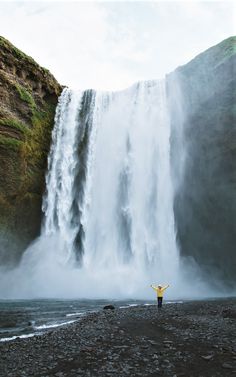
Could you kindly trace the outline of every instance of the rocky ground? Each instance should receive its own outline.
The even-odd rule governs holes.
[[[108,310],[91,314],[75,323],[63,328],[55,330],[43,335],[0,344],[0,376],[18,377],[25,376],[54,376],[58,377],[71,376],[91,377],[124,376],[146,376],[197,377],[236,376],[236,299],[228,300],[190,302],[165,305],[160,312],[155,306],[139,306],[122,309]]]

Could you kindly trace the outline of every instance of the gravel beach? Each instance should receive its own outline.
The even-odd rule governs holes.
[[[223,300],[186,302],[182,304],[165,304],[160,312],[156,306],[140,306],[111,310],[106,310],[90,314],[74,323],[39,336],[0,343],[0,376],[6,377],[41,376],[54,376],[58,377],[71,376],[91,377],[122,376],[168,376],[175,377],[236,376],[236,299],[227,299]]]

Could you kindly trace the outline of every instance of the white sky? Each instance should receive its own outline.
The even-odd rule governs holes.
[[[50,70],[60,83],[74,88],[119,89],[126,87],[136,81],[140,80],[160,78],[180,65],[186,63],[199,53],[228,37],[236,34],[236,1],[211,1],[205,2],[188,0],[184,2],[154,1],[155,2],[139,1],[95,2],[43,1],[39,2],[33,1],[20,2],[0,1],[0,34],[9,40],[19,48],[32,57],[40,64]]]

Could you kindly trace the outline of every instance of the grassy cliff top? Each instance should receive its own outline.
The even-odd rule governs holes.
[[[21,69],[26,69],[36,75],[40,81],[47,83],[47,87],[53,87],[53,90],[59,93],[61,92],[61,87],[58,83],[54,77],[50,72],[50,71],[36,63],[34,59],[21,51],[5,38],[0,35],[0,55],[2,63],[5,65],[5,69],[7,70],[7,67],[17,66],[18,69],[23,68]]]
[[[203,64],[203,63],[211,69],[217,68],[220,65],[230,58],[236,55],[236,36],[232,36],[211,47],[198,55],[188,63],[177,68],[177,70],[182,71],[194,70],[199,66]]]
[[[49,71],[45,69],[40,67],[34,60],[33,58],[27,55],[20,50],[16,47],[9,41],[5,38],[1,36],[0,37],[0,42],[1,50],[2,48],[6,50],[16,57],[18,59],[22,59],[28,63],[38,67],[48,73]]]

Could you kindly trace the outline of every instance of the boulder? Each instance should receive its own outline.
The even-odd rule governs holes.
[[[103,307],[103,310],[115,310],[115,307],[114,306],[110,304],[111,305],[107,305]]]

